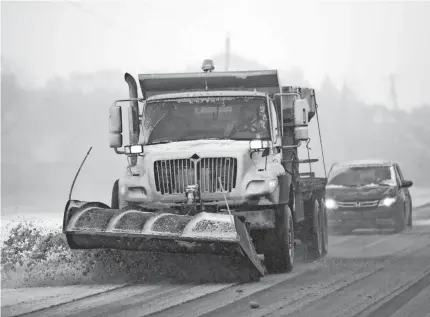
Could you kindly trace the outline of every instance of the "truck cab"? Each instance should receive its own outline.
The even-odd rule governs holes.
[[[229,213],[239,217],[247,226],[258,252],[265,254],[267,266],[273,271],[288,271],[292,269],[294,242],[304,242],[317,258],[327,253],[327,235],[324,202],[325,178],[317,178],[313,175],[300,175],[298,166],[302,163],[310,164],[318,160],[299,160],[296,148],[309,141],[308,124],[316,112],[315,94],[313,89],[280,86],[277,71],[215,72],[212,61],[204,60],[202,73],[168,74],[139,74],[139,81],[143,98],[138,98],[136,80],[127,73],[125,77],[130,92],[129,121],[129,143],[123,147],[121,99],[110,107],[110,146],[116,153],[127,155],[128,163],[124,175],[114,183],[111,208],[118,209],[134,206],[145,208],[167,207],[174,213],[182,215],[196,214],[200,212]]]

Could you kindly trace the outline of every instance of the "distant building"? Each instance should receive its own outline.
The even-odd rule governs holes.
[[[378,124],[389,123],[393,123],[397,121],[394,116],[391,115],[390,112],[383,108],[385,107],[381,106],[376,106],[375,109],[376,110],[374,115],[372,119],[373,123]]]

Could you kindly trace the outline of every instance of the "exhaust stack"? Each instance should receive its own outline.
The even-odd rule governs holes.
[[[130,144],[133,145],[138,144],[139,140],[139,110],[138,103],[137,99],[138,99],[137,85],[135,79],[129,73],[125,73],[124,77],[129,87],[129,98],[135,100],[131,100],[128,115],[129,113],[129,132]]]

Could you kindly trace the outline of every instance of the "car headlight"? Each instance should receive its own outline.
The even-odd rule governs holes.
[[[251,181],[248,185],[246,189],[246,191],[247,195],[252,196],[259,196],[266,195],[270,194],[274,192],[278,185],[278,180],[276,179],[272,179],[268,181],[266,180]]]
[[[338,206],[335,200],[331,199],[326,199],[325,203],[325,207],[328,209],[337,209],[338,207]]]
[[[379,202],[379,206],[383,206],[388,207],[392,205],[396,202],[396,198],[394,197],[387,197],[383,199]]]

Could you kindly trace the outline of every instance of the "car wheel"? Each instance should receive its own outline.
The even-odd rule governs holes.
[[[404,206],[398,213],[397,217],[395,217],[394,222],[395,222],[394,229],[394,233],[398,233],[404,231],[407,223],[406,217],[407,219],[406,212],[406,207],[404,204]]]
[[[408,220],[408,227],[411,228],[413,227],[412,210],[412,203],[410,203],[409,215]]]

